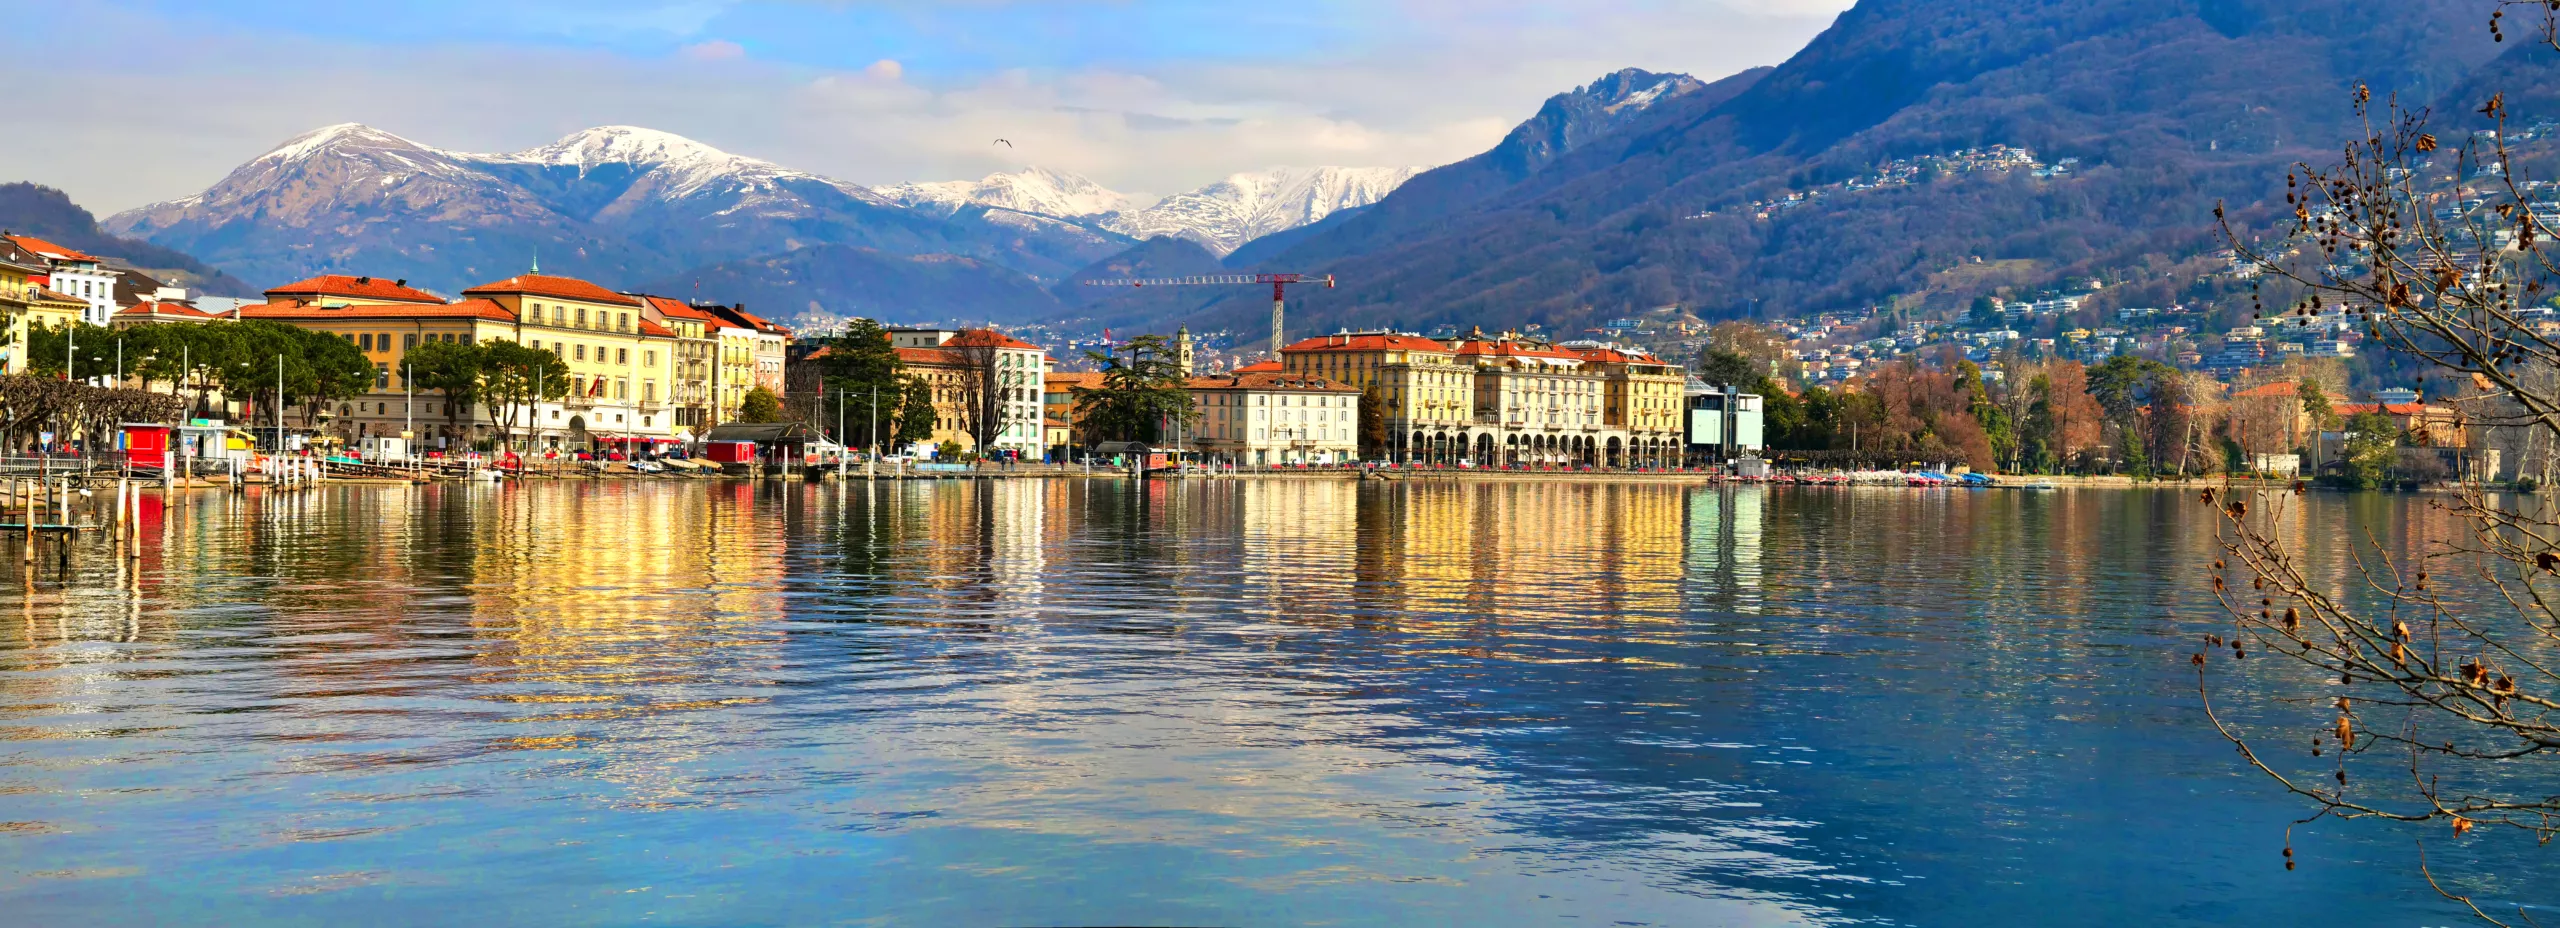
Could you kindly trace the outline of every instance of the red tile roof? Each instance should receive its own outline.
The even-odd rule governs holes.
[[[214,315],[187,304],[170,302],[146,301],[118,311],[115,315],[142,318],[165,316],[195,319],[210,319],[219,318]]]
[[[248,305],[240,308],[238,318],[249,320],[259,319],[279,321],[324,321],[358,319],[480,319],[511,324],[517,321],[516,315],[505,307],[489,299],[468,299],[456,303],[420,304],[359,304],[333,308],[282,303]]]
[[[965,330],[944,343],[945,348],[962,348],[987,347],[1041,351],[1040,347],[992,330]]]
[[[43,239],[25,235],[9,235],[8,239],[19,247],[40,257],[58,261],[97,262],[99,258]]]
[[[54,291],[45,287],[32,287],[30,301],[47,300],[55,302],[66,302],[87,305],[88,300]]]
[[[524,274],[463,290],[464,296],[503,295],[520,294],[616,305],[635,306],[643,305],[639,299],[611,291],[590,282],[574,278],[533,274]]]
[[[913,365],[946,366],[965,366],[966,362],[956,353],[942,348],[911,348],[901,347],[895,349],[901,361],[906,364]]]
[[[1267,360],[1245,365],[1235,369],[1233,373],[1242,374],[1247,373],[1280,372],[1286,370],[1281,361]]]
[[[666,316],[704,322],[716,322],[720,321],[715,315],[672,298],[657,296],[642,296],[648,305]]]
[[[1080,387],[1087,389],[1098,389],[1104,385],[1104,375],[1100,372],[1053,372],[1044,375],[1044,387],[1050,391],[1061,391],[1067,388]]]
[[[1588,361],[1601,363],[1616,362],[1647,364],[1657,364],[1664,363],[1657,358],[1642,352],[1626,352],[1610,348],[1568,348],[1564,351],[1572,353]]]
[[[1583,356],[1570,351],[1517,342],[1482,340],[1461,341],[1456,353],[1461,356],[1538,358],[1542,359],[1580,361],[1584,360]]]
[[[1306,339],[1285,347],[1282,352],[1369,351],[1397,349],[1447,353],[1451,350],[1447,345],[1434,340],[1417,336],[1376,333],[1333,335]]]
[[[1195,390],[1237,389],[1276,391],[1358,393],[1360,388],[1324,378],[1282,373],[1255,372],[1213,376],[1192,377],[1187,381],[1187,388]]]
[[[644,317],[636,322],[639,335],[657,337],[674,337],[676,333],[672,330],[658,323],[649,320]]]
[[[2405,416],[2413,416],[2429,412],[2431,408],[2423,403],[2389,404],[2368,404],[2340,404],[2334,407],[2334,411],[2340,416],[2350,416],[2378,410],[2390,415]]]
[[[265,293],[271,301],[280,296],[290,297],[306,295],[343,297],[417,303],[446,303],[445,299],[439,295],[406,286],[404,282],[366,276],[336,275],[321,275],[268,289]]]

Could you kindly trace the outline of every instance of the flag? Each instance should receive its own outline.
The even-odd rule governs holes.
[[[1103,331],[1103,335],[1106,345],[1111,344],[1113,341],[1112,336],[1107,326]]]

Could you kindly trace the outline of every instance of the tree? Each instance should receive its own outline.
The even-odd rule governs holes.
[[[1758,382],[1759,377],[1774,377],[1787,380],[1795,379],[1798,366],[1792,347],[1784,336],[1767,327],[1747,322],[1733,321],[1716,324],[1708,333],[1707,353],[1728,355],[1741,358],[1750,371],[1730,381],[1709,380],[1710,383],[1747,387]]]
[[[1762,372],[1751,359],[1736,353],[1711,348],[1702,354],[1695,375],[1703,381],[1716,386],[1733,386],[1747,389],[1761,378]]]
[[[482,359],[479,393],[487,400],[493,422],[503,434],[512,436],[521,421],[529,430],[537,424],[520,418],[531,414],[533,404],[566,398],[570,388],[566,365],[553,353],[506,340],[481,343]]]
[[[479,401],[487,355],[480,345],[427,341],[408,350],[401,360],[413,389],[432,391],[443,396],[448,430],[457,429],[461,420]]]
[[[2337,417],[2329,400],[2325,389],[2318,380],[2306,376],[2297,385],[2297,396],[2312,433],[2312,467],[2316,469],[2323,463],[2323,435],[2337,424]]]
[[[2345,422],[2340,475],[2344,483],[2358,489],[2369,489],[2380,485],[2391,470],[2401,437],[2399,428],[2388,416],[2378,411],[2366,411],[2351,417]]]
[[[1989,295],[1982,295],[1974,298],[1967,312],[1967,324],[1975,328],[1988,330],[1999,328],[2003,320],[2000,310]]]
[[[1124,352],[1108,354],[1088,351],[1088,358],[1102,367],[1103,385],[1097,388],[1075,387],[1072,392],[1078,421],[1089,444],[1105,441],[1157,441],[1163,424],[1174,420],[1187,421],[1196,415],[1182,376],[1162,336],[1148,335],[1134,337]]]
[[[917,399],[905,391],[922,385],[908,375],[887,331],[870,319],[856,319],[843,333],[831,339],[815,358],[825,390],[838,392],[848,405],[848,420],[883,424],[882,437],[893,445],[922,440],[930,435],[929,419],[922,434],[908,437],[898,417],[915,406]],[[924,408],[931,410],[929,388],[922,398]]]
[[[742,399],[735,420],[742,423],[772,423],[782,421],[782,409],[780,398],[764,386],[759,385],[751,389]]]
[[[2013,460],[2017,439],[2014,428],[2006,410],[1992,399],[1982,370],[1970,360],[1958,362],[1957,374],[1967,395],[1967,410],[1981,428],[1990,446],[1994,460]]]
[[[2210,650],[2192,655],[2211,724],[2238,747],[2245,763],[2326,817],[2429,825],[2456,840],[2509,833],[2547,844],[2560,834],[2560,731],[2560,670],[2548,657],[2560,646],[2560,549],[2560,514],[2547,498],[2494,494],[2469,481],[2456,499],[2433,507],[2457,520],[2461,536],[2358,557],[2360,583],[2345,591],[2330,571],[2302,561],[2290,494],[2260,490],[2200,494],[2215,511],[2219,552],[2204,580],[2240,630],[2230,640],[2209,636],[2206,644],[2278,658],[2231,662],[2288,703],[2320,705],[2330,714],[2308,733],[2226,718],[2211,701],[2217,689]],[[2217,206],[2226,240],[2282,298],[2277,311],[2303,314],[2323,305],[2359,306],[2373,344],[2384,345],[2496,397],[2460,409],[2471,424],[2560,435],[2560,392],[2546,374],[2560,365],[2560,345],[2534,332],[2518,311],[2546,293],[2560,272],[2550,235],[2525,192],[2508,135],[2447,131],[2470,142],[2448,149],[2424,113],[2375,106],[2369,89],[2357,87],[2352,104],[2366,126],[2333,164],[2298,164],[2287,179],[2290,216],[2275,219],[2277,240],[2264,245],[2245,219]],[[2370,478],[2397,434],[2378,413],[2349,419],[2345,463],[2352,480]],[[2504,924],[2474,902],[2467,886],[2493,881],[2434,873],[2420,858],[2428,885],[2488,922]],[[2547,4],[2497,3],[2541,12],[2540,45],[2560,49],[2560,14]],[[2506,129],[2504,97],[2491,95],[2479,109],[2482,128]],[[2277,750],[2277,744],[2302,745],[2309,757]],[[2509,249],[2480,247],[2510,235]]]
[[[928,440],[932,436],[939,413],[933,401],[931,386],[919,377],[910,376],[903,379],[899,388],[902,405],[893,419],[883,421],[889,426],[890,443],[894,446],[911,444]]]
[[[1374,385],[1363,390],[1357,405],[1357,423],[1359,439],[1359,452],[1364,459],[1373,460],[1383,459],[1388,453],[1387,409],[1383,393]]]

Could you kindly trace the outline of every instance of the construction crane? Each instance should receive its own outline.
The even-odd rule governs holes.
[[[1217,275],[1159,278],[1119,279],[1100,279],[1083,281],[1087,286],[1124,286],[1128,287],[1206,285],[1271,285],[1273,294],[1271,348],[1273,357],[1277,358],[1283,345],[1283,317],[1286,289],[1289,285],[1322,283],[1327,289],[1337,286],[1332,275],[1283,274]]]

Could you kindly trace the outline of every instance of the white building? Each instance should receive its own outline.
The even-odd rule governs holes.
[[[1177,436],[1168,428],[1159,446],[1192,448],[1209,461],[1247,465],[1347,463],[1358,459],[1358,388],[1336,381],[1283,372],[1262,371],[1192,378],[1187,382],[1197,418]]]
[[[7,247],[0,257],[14,263],[43,266],[46,274],[37,284],[58,293],[79,299],[88,304],[81,320],[95,326],[110,326],[116,309],[114,291],[117,274],[104,268],[98,258],[58,244],[31,236],[13,234],[0,237]]]

